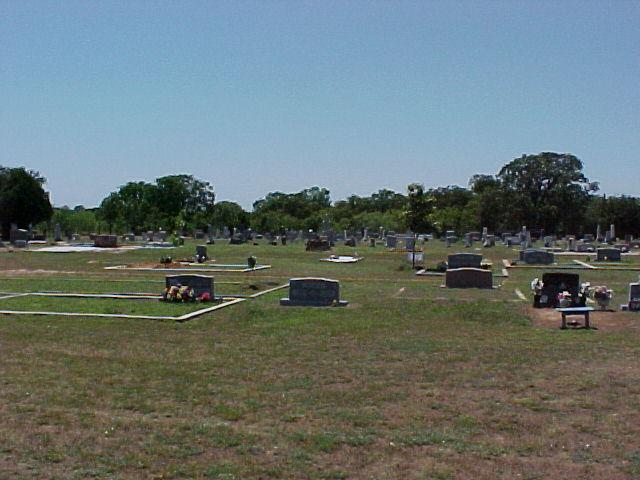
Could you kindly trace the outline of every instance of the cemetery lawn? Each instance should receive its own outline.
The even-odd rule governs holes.
[[[503,287],[492,290],[449,290],[441,288],[444,277],[414,277],[404,254],[377,247],[335,248],[335,254],[363,254],[365,261],[345,265],[319,262],[326,254],[305,252],[301,242],[286,247],[213,245],[207,250],[220,263],[243,263],[251,253],[273,269],[249,273],[215,273],[216,294],[249,294],[286,283],[290,277],[319,276],[341,280],[341,297],[351,303],[345,308],[280,307],[278,301],[288,290],[277,291],[183,323],[84,317],[0,316],[0,478],[78,479],[93,478],[131,479],[209,478],[218,479],[511,479],[584,478],[631,479],[640,477],[640,315],[618,311],[612,318],[624,327],[560,331],[556,326],[537,326],[531,319],[529,282],[549,269],[510,269],[510,277],[493,279]],[[142,250],[120,254],[0,252],[0,290],[7,292],[59,291],[97,293],[135,292],[161,293],[164,273],[103,270],[105,266],[157,260],[165,251]],[[0,309],[96,312],[113,309],[123,313],[178,316],[191,307],[150,301],[21,297],[0,301]],[[581,280],[614,288],[616,307],[626,299],[629,282],[637,280],[639,272],[578,270]],[[464,250],[460,243],[447,250],[439,241],[426,244],[426,264],[434,265],[451,253]],[[518,251],[497,247],[481,250],[499,275],[503,258],[516,259]],[[175,258],[192,254],[195,242],[172,252]],[[625,257],[624,264],[640,266],[638,257]],[[525,303],[513,293],[517,288],[528,297]],[[598,327],[598,313],[592,314],[592,323]]]

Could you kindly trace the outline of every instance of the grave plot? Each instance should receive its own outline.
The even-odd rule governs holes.
[[[177,262],[169,264],[148,263],[112,266],[104,267],[105,270],[149,271],[180,272],[199,272],[222,273],[245,273],[268,269],[270,269],[272,265],[263,265],[257,264],[252,267],[246,264],[224,264],[208,263],[186,262]]]
[[[161,301],[165,289],[174,285],[189,284],[193,283],[186,277],[196,277],[184,275],[169,277],[162,281],[144,279],[127,281],[116,279],[86,279],[72,278],[68,283],[56,278],[38,280],[28,279],[0,279],[0,314],[9,315],[24,315],[115,318],[184,321],[254,298],[285,287],[271,284],[249,284],[238,282],[220,282],[225,286],[224,293],[213,295],[212,277],[198,277],[202,280],[209,278],[210,288],[201,281],[193,285],[194,298],[200,298],[203,293],[210,292],[209,301]],[[26,287],[28,291],[19,291]],[[51,286],[58,287],[54,291]]]

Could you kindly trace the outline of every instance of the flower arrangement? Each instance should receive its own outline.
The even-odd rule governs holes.
[[[593,291],[593,297],[599,307],[603,310],[607,309],[613,297],[613,291],[609,289],[605,286],[596,286]]]
[[[163,301],[174,302],[182,302],[186,303],[196,301],[195,291],[189,286],[175,285],[166,288],[163,294],[162,299]]]
[[[198,301],[201,302],[209,302],[213,301],[212,295],[208,292],[203,292],[197,298],[194,289],[188,286],[179,285],[175,285],[166,288],[163,293],[161,300],[163,301],[179,303],[185,303]]]
[[[573,302],[572,296],[571,296],[570,292],[566,291],[563,291],[557,294],[558,306],[561,308],[567,308],[572,306]]]
[[[534,293],[534,295],[541,295],[543,288],[544,285],[542,281],[538,278],[534,278],[532,282],[531,283],[531,288]]]

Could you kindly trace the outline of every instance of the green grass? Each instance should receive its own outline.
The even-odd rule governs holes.
[[[500,288],[489,291],[441,289],[442,277],[416,278],[401,255],[381,248],[355,248],[366,260],[349,266],[320,263],[321,253],[307,253],[299,243],[285,247],[214,245],[207,249],[220,263],[242,263],[251,253],[274,268],[249,274],[215,273],[217,292],[248,293],[286,282],[291,277],[312,275],[339,279],[347,308],[279,307],[278,300],[285,292],[276,292],[181,324],[138,320],[55,317],[2,316],[0,331],[0,478],[214,478],[218,479],[321,478],[395,479],[454,478],[635,478],[640,470],[637,440],[640,435],[640,330],[565,331],[534,326],[513,291],[518,288],[528,295],[530,279],[545,272],[541,269],[512,269]],[[163,272],[140,273],[103,270],[104,265],[152,261],[166,252],[141,251],[123,254],[68,254],[0,253],[0,291],[158,292],[163,286]],[[130,300],[25,298],[0,300],[0,308],[103,312],[122,309],[129,313],[178,315],[189,306]],[[621,304],[637,272],[579,271],[582,280],[613,287]],[[426,245],[427,263],[435,263],[460,246],[447,250],[439,241]],[[498,247],[482,251],[499,270],[502,258],[517,258],[517,252]],[[172,256],[189,255],[196,245],[192,241]],[[631,313],[619,313],[619,319],[639,319]],[[352,253],[354,249],[339,247],[336,253]]]

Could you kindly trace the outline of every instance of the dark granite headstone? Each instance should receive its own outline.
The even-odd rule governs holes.
[[[330,242],[326,239],[308,239],[306,246],[306,251],[327,251],[331,249]]]
[[[204,293],[208,293],[213,300],[214,296],[214,278],[209,276],[184,274],[186,275],[179,275],[167,276],[165,279],[165,283],[167,288],[171,286],[190,286],[194,291],[197,298]]]
[[[116,235],[96,235],[94,241],[94,246],[101,248],[115,248],[118,246],[117,237]]]
[[[522,251],[520,256],[522,261],[527,264],[533,265],[538,264],[548,265],[554,263],[554,253],[543,250],[531,249],[526,250]]]
[[[346,306],[348,302],[340,300],[340,292],[339,281],[322,278],[309,277],[290,279],[289,286],[289,297],[280,300],[280,305],[291,306]]]
[[[202,262],[206,261],[208,258],[206,245],[197,245],[196,248],[196,260],[201,263]]]
[[[542,291],[539,297],[536,296],[534,300],[534,307],[539,308],[556,308],[558,304],[557,294],[567,290],[571,295],[577,304],[580,286],[578,274],[553,272],[543,274],[542,280],[543,285]]]
[[[386,238],[386,244],[387,248],[396,248],[397,246],[397,237],[394,235],[387,235]]]
[[[14,246],[17,241],[28,241],[28,231],[24,229],[19,229],[15,228],[17,229],[11,229],[10,232],[10,243],[14,244]]]
[[[628,308],[630,311],[634,311],[639,312],[640,310],[640,283],[630,283],[629,286],[630,290],[629,291],[629,299]]]
[[[621,250],[616,248],[597,248],[597,261],[621,261]]]
[[[470,253],[457,253],[448,256],[447,264],[449,269],[468,268],[480,268],[482,260],[482,255]]]
[[[405,246],[406,250],[413,251],[415,248],[415,237],[413,236],[409,236],[405,237]]]
[[[456,268],[454,269],[447,269],[445,275],[445,284],[447,288],[476,288],[489,289],[493,288],[493,276],[491,271],[478,268]]]
[[[245,237],[239,234],[235,234],[230,238],[229,243],[231,245],[240,245],[246,243],[246,241]]]

